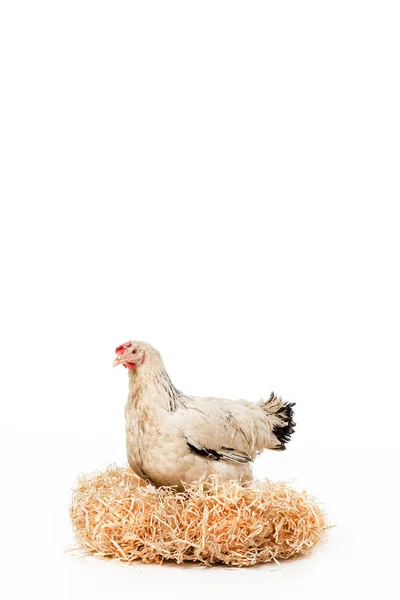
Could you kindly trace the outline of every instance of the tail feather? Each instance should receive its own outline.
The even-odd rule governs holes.
[[[293,419],[294,410],[293,412],[294,403],[283,402],[282,398],[278,397],[272,392],[269,399],[263,403],[262,407],[265,413],[269,416],[272,427],[273,440],[272,449],[280,450],[281,451],[286,449],[286,444],[289,442],[294,431],[295,425],[296,425]]]

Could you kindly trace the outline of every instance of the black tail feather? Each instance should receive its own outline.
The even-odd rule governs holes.
[[[287,424],[280,426],[276,425],[273,430],[274,435],[279,439],[280,445],[277,449],[281,451],[286,449],[286,444],[291,440],[291,436],[294,432],[296,423],[294,422],[293,417],[294,413],[293,408],[295,405],[295,403],[284,403],[283,407],[276,413],[281,415],[284,420]]]
[[[290,440],[295,428],[296,424],[293,419],[294,413],[293,408],[296,403],[284,402],[281,397],[277,397],[273,392],[268,400],[263,407],[266,412],[279,418],[279,423],[274,424],[272,432],[280,444],[274,449],[282,451],[286,449],[286,445]]]

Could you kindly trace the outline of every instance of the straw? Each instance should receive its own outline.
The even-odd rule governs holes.
[[[89,553],[102,558],[115,559],[129,563],[139,559],[147,563],[197,561],[206,565],[221,563],[237,567],[290,558],[305,554],[320,541],[327,528],[325,516],[313,497],[304,491],[298,492],[284,482],[275,483],[265,480],[255,480],[245,483],[234,481],[222,484],[213,478],[185,486],[185,492],[178,492],[170,487],[157,488],[141,479],[129,468],[110,466],[104,471],[80,477],[74,491],[70,512],[78,548],[85,554]]]

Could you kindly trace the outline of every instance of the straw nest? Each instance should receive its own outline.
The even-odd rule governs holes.
[[[303,555],[319,542],[327,527],[323,512],[308,493],[296,491],[286,484],[255,480],[244,484],[235,481],[222,485],[212,479],[187,486],[184,492],[176,492],[172,487],[157,488],[143,481],[129,469],[112,466],[102,472],[80,477],[74,492],[70,513],[78,546],[83,551],[100,557],[130,562],[139,559],[147,563],[161,563],[169,559],[180,564],[184,561],[197,561],[208,565],[219,563],[235,566],[244,566]]]

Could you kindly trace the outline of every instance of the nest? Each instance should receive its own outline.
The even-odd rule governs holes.
[[[157,488],[136,476],[129,468],[110,467],[104,471],[88,476],[81,476],[74,491],[70,513],[78,545],[83,552],[110,559],[117,559],[129,563],[138,559],[148,563],[196,561],[208,565],[219,563],[234,566],[246,566],[278,559],[286,559],[306,554],[322,537],[327,527],[324,514],[312,497],[304,491],[299,492],[284,483],[274,483],[267,480],[256,480],[242,484],[236,481],[220,484],[213,478],[186,486],[183,493],[168,487]]]

